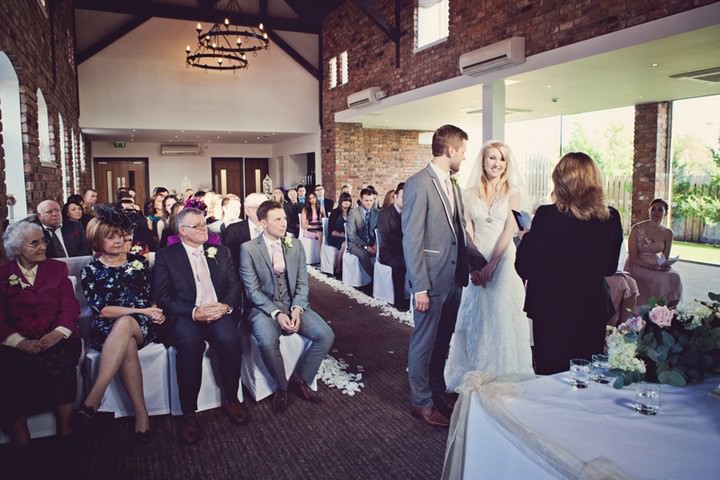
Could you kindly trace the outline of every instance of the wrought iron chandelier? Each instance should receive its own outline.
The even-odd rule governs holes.
[[[244,69],[248,67],[247,53],[252,53],[255,57],[258,51],[269,49],[268,35],[261,22],[258,27],[241,27],[231,24],[230,14],[226,13],[223,23],[215,23],[207,32],[203,32],[202,23],[197,23],[197,46],[193,52],[189,44],[186,48],[186,65],[207,70],[231,70]],[[225,12],[241,12],[237,0],[228,0]]]

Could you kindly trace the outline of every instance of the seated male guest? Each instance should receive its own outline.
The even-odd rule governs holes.
[[[304,249],[297,239],[286,237],[287,220],[282,206],[278,202],[266,201],[258,208],[257,215],[263,228],[262,236],[244,245],[241,251],[241,265],[240,272],[246,293],[251,305],[248,317],[253,335],[257,341],[264,362],[279,387],[273,397],[273,409],[277,414],[286,411],[288,404],[287,394],[288,384],[283,361],[279,348],[279,337],[284,334],[298,333],[312,342],[288,382],[302,399],[315,403],[320,401],[318,394],[309,388],[318,371],[320,364],[334,342],[334,333],[324,320],[309,308],[308,299],[309,290]]]
[[[220,369],[221,384],[226,398],[225,409],[232,423],[243,424],[248,421],[247,413],[237,397],[241,362],[241,347],[232,310],[240,305],[241,291],[236,273],[232,269],[229,250],[222,246],[207,245],[208,233],[203,212],[192,208],[185,208],[176,216],[176,229],[182,241],[157,252],[152,276],[152,287],[158,306],[166,315],[166,323],[160,334],[177,350],[177,375],[183,419],[179,437],[180,443],[189,444],[197,442],[202,434],[195,412],[202,376],[202,363],[206,339],[215,352]]]
[[[50,409],[54,410],[58,435],[63,437],[73,433],[71,424],[72,404],[76,395],[76,366],[80,357],[81,345],[78,329],[79,305],[75,297],[66,264],[46,258],[47,245],[41,227],[26,220],[9,225],[4,235],[5,252],[10,261],[0,265],[0,390],[0,427],[7,431],[13,446],[29,447],[30,435],[27,423],[27,416]],[[7,464],[1,467],[4,474],[8,474]]]
[[[404,183],[399,183],[393,194],[393,202],[381,210],[378,216],[377,227],[381,241],[380,258],[380,262],[391,267],[394,291],[394,305],[400,310],[408,310],[409,302],[405,297],[405,277],[406,269],[403,256],[401,215],[402,209]]]
[[[228,225],[223,236],[223,243],[230,251],[232,258],[235,273],[239,272],[240,260],[240,246],[244,243],[259,236],[262,232],[262,228],[257,218],[257,209],[267,198],[263,193],[251,193],[245,199],[245,206],[244,208],[247,219],[243,221],[238,222]]]
[[[315,188],[315,193],[317,197],[319,206],[320,206],[322,215],[325,217],[329,217],[333,209],[334,205],[333,199],[329,198],[325,198],[325,191],[323,185],[319,184]]]
[[[51,258],[61,258],[90,255],[91,251],[89,244],[86,240],[83,225],[79,222],[63,222],[62,219],[61,209],[58,203],[52,200],[43,200],[37,207],[37,212],[36,221],[43,229],[43,233],[47,243],[47,256]]]
[[[370,188],[363,188],[360,193],[360,208],[356,208],[351,210],[346,226],[346,230],[348,239],[348,244],[347,248],[350,253],[358,257],[362,268],[372,277],[373,273],[373,264],[376,251],[375,229],[377,225],[378,213],[379,212],[375,205],[375,195]]]

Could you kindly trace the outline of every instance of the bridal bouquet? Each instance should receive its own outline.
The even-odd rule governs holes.
[[[669,308],[663,300],[657,301],[651,299],[649,304],[641,307],[638,313],[616,328],[611,328],[607,340],[610,374],[616,376],[612,386],[618,388],[643,379],[678,386],[683,386],[690,382],[701,382],[707,372],[720,372],[720,294],[708,293],[709,301],[696,301],[686,304],[681,304],[674,308]]]

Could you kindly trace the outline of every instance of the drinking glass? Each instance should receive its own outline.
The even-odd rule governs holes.
[[[589,382],[591,361],[584,359],[572,359],[569,366],[570,382],[574,388],[581,389],[587,388]]]
[[[660,401],[660,388],[659,384],[652,383],[640,382],[635,385],[635,399],[634,408],[637,413],[644,415],[656,415],[659,409]]]
[[[606,384],[610,382],[611,378],[607,375],[610,368],[609,362],[607,354],[592,354],[592,378],[596,383]]]

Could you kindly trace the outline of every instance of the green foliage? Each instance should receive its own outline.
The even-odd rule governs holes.
[[[604,176],[619,175],[627,175],[632,172],[633,152],[633,130],[620,122],[614,122],[604,127],[589,131],[581,122],[577,121],[571,127],[567,141],[563,147],[563,151],[582,151],[591,156],[597,162]]]
[[[644,361],[647,371],[645,375],[647,380],[678,386],[684,386],[692,382],[701,382],[706,374],[720,372],[720,294],[709,292],[708,296],[710,300],[691,305],[681,306],[677,309],[668,311],[664,299],[656,300],[651,298],[648,305],[640,307],[638,316],[646,322],[638,333],[632,330],[630,323],[642,325],[642,321],[634,317],[618,327],[618,331],[622,332],[626,341],[637,343],[637,357]],[[638,380],[639,373],[615,369],[610,372],[615,376],[613,387],[618,388]],[[663,314],[672,314],[671,325],[660,326],[651,321],[650,313],[657,308],[653,318],[663,318]]]
[[[716,148],[705,146],[690,145],[694,139],[685,138],[678,140],[673,157],[673,210],[675,216],[686,217],[694,217],[700,219],[706,224],[712,226],[720,222],[720,199],[718,193],[720,186],[720,146]],[[699,168],[692,165],[692,155],[687,154],[692,151],[696,152],[701,148],[705,154],[710,153],[712,162],[702,172],[709,177],[709,184],[701,186],[693,185],[690,180],[691,170]],[[720,144],[720,137],[717,142]]]

